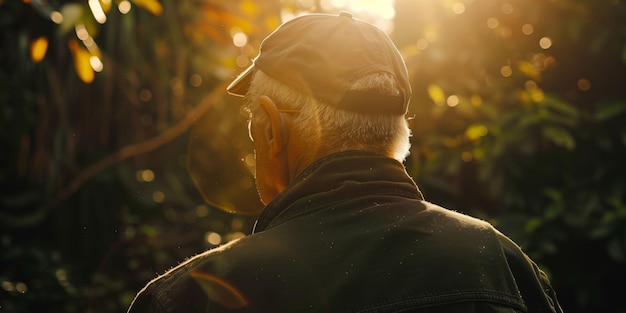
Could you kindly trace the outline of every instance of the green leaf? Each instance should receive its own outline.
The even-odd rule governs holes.
[[[619,240],[619,237],[616,237],[609,241],[607,245],[607,250],[609,255],[615,260],[619,262],[622,262],[626,260],[626,248],[623,241]]]
[[[565,148],[569,150],[573,150],[575,148],[576,144],[575,140],[568,130],[561,127],[555,126],[545,126],[542,130],[543,137],[551,141],[557,145]]]
[[[63,17],[63,21],[62,22],[57,30],[57,34],[59,37],[63,36],[75,27],[83,17],[83,12],[84,6],[80,4],[74,3],[66,4],[61,7],[60,11]]]
[[[543,222],[541,218],[531,218],[526,224],[524,228],[525,232],[528,233],[532,233],[537,229],[543,224]]]
[[[618,100],[616,101],[612,101],[600,103],[595,113],[595,118],[600,121],[604,121],[610,119],[619,115],[626,111],[626,102]]]
[[[555,111],[571,117],[577,117],[579,114],[579,109],[573,105],[560,99],[553,97],[548,97],[544,103],[547,106]]]

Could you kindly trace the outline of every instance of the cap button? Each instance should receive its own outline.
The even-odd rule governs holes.
[[[342,11],[340,13],[339,11],[339,16],[350,18],[353,18],[353,16],[350,12]]]

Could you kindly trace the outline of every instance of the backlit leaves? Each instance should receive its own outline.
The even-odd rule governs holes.
[[[94,79],[95,74],[93,69],[90,63],[91,54],[84,48],[80,46],[76,40],[68,40],[68,46],[72,54],[74,66],[77,74],[82,81],[86,83],[91,83]]]
[[[63,16],[63,20],[58,29],[57,28],[57,33],[60,37],[66,34],[71,30],[74,29],[75,25],[80,24],[83,18],[84,6],[80,4],[76,3],[69,3],[71,4],[66,4],[61,7],[60,12]]]
[[[542,128],[542,133],[545,138],[551,141],[557,145],[565,148],[572,151],[575,147],[575,140],[569,131],[562,127],[554,126],[546,126]]]
[[[48,38],[44,36],[42,36],[37,38],[32,41],[30,46],[31,60],[35,63],[37,63],[41,61],[45,56],[47,51],[48,45]]]
[[[161,3],[156,0],[132,0],[132,2],[136,4],[136,5],[145,9],[155,15],[159,15],[162,14],[163,10]]]
[[[441,105],[445,104],[445,94],[442,88],[435,84],[430,84],[428,87],[428,94],[433,102],[438,105]]]

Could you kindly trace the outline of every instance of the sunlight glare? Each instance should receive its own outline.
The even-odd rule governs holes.
[[[459,15],[464,13],[466,9],[465,5],[461,2],[457,2],[453,4],[452,9],[454,13]]]
[[[101,60],[98,56],[92,55],[89,60],[91,66],[95,72],[101,72],[103,69],[103,64]]]
[[[450,95],[446,100],[446,104],[450,107],[456,107],[460,102],[459,97],[455,95]]]
[[[57,24],[61,24],[63,21],[63,16],[60,12],[56,11],[54,11],[50,13],[50,18],[53,22]]]
[[[390,0],[353,0],[348,2],[347,8],[356,11],[356,12],[363,11],[370,13],[375,14],[386,20],[392,20],[395,16],[394,1]]]
[[[235,46],[240,48],[246,46],[248,42],[248,38],[246,34],[242,32],[238,32],[233,35],[233,43]]]
[[[547,37],[542,37],[539,42],[540,47],[545,50],[549,49],[552,45],[552,41],[551,38]]]
[[[524,24],[522,27],[522,33],[526,35],[530,35],[534,32],[534,28],[533,25],[529,24]]]
[[[130,12],[131,8],[132,7],[130,2],[126,0],[122,0],[124,1],[120,1],[118,5],[118,9],[121,14],[126,14]]]
[[[487,20],[487,26],[492,29],[495,29],[499,26],[499,22],[497,18],[493,17],[492,17]]]
[[[89,0],[88,4],[94,17],[98,23],[103,24],[105,23],[107,19],[103,9],[99,1],[100,0]]]
[[[75,27],[75,31],[78,38],[83,41],[87,40],[90,36],[86,28],[83,24],[77,24]]]

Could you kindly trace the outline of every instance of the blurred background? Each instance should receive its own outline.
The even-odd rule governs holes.
[[[260,206],[253,181],[254,157],[239,99],[226,95],[225,86],[252,61],[261,40],[282,22],[304,13],[347,11],[384,29],[396,43],[407,62],[414,90],[411,104],[412,150],[405,164],[429,201],[488,220],[515,241],[548,272],[565,312],[626,312],[624,281],[626,273],[626,0],[282,0],[0,0],[0,312],[124,312],[137,291],[149,280],[192,255],[250,233]]]

